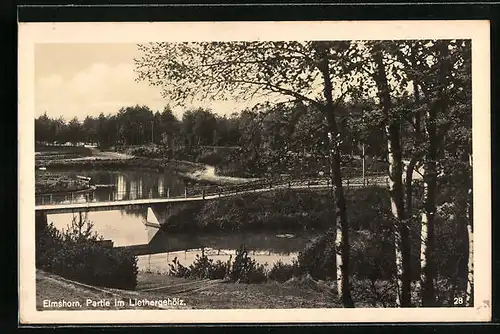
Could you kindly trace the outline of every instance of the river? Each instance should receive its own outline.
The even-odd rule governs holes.
[[[65,175],[75,179],[79,176],[91,177],[91,183],[99,187],[92,191],[82,191],[74,193],[63,193],[42,196],[47,200],[50,196],[50,202],[54,203],[81,202],[86,202],[90,201],[95,202],[114,200],[119,200],[138,199],[148,197],[166,196],[167,192],[170,196],[178,196],[184,194],[185,183],[183,179],[169,172],[159,172],[152,170],[142,170],[126,169],[128,170],[116,171],[93,170],[69,171],[57,171],[58,174]],[[36,200],[40,204],[40,198]]]
[[[279,260],[289,264],[315,235],[301,233],[296,235],[290,232],[280,234],[268,232],[254,233],[208,234],[201,235],[168,233],[145,225],[147,216],[147,206],[137,210],[120,210],[87,212],[87,219],[93,222],[95,231],[106,240],[112,240],[114,247],[132,247],[138,254],[138,262],[139,270],[145,271],[164,272],[168,270],[168,265],[176,256],[183,265],[188,265],[192,263],[196,256],[203,252],[215,260],[227,260],[232,253],[233,257],[237,249],[243,244],[249,250],[250,256],[260,263],[271,265]],[[114,187],[98,189],[89,193],[84,192],[74,195],[84,201],[86,196],[93,201],[108,201],[111,195],[115,199],[127,199],[140,198],[147,194],[155,196],[159,193],[169,191],[171,196],[180,195],[184,193],[184,181],[179,177],[172,174],[143,170],[105,171],[93,171],[61,172],[75,177],[78,175],[91,177],[94,184],[110,184]],[[71,214],[50,214],[47,219],[61,230],[66,228],[73,218],[79,218]],[[71,195],[54,196],[54,200],[61,202],[69,201]]]

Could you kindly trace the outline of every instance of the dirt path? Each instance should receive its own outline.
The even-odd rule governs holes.
[[[133,155],[129,155],[124,153],[113,152],[109,151],[100,151],[99,149],[95,148],[90,148],[92,155],[87,157],[83,157],[71,159],[65,159],[70,161],[89,160],[109,160],[114,159],[112,160],[121,159],[129,159],[134,157]]]

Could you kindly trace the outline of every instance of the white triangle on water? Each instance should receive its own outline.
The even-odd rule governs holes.
[[[158,220],[154,212],[151,207],[148,207],[147,213],[146,224],[150,226],[161,227],[161,225]]]

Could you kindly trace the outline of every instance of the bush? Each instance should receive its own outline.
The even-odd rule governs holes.
[[[397,290],[394,282],[386,280],[381,280],[361,278],[355,276],[351,278],[352,285],[351,292],[352,297],[357,303],[356,307],[396,307],[396,292]]]
[[[166,156],[166,153],[164,148],[160,146],[154,145],[141,145],[143,146],[139,146],[128,148],[126,151],[128,154],[140,157],[157,158],[161,158]]]
[[[311,229],[323,229],[332,223],[332,214],[330,210],[331,202],[331,197],[322,193],[305,191],[298,192],[291,190],[277,190],[269,193],[249,194],[225,198],[217,201],[205,202],[196,217],[196,228],[207,231],[214,230],[236,231],[241,230],[271,230],[275,231]]]
[[[266,274],[264,266],[259,264],[253,259],[248,256],[248,252],[245,247],[246,246],[241,246],[239,250],[236,251],[235,259],[231,267],[230,277],[231,281],[235,282],[246,283],[261,283],[267,280]]]
[[[302,252],[299,252],[298,259],[299,272],[308,273],[315,279],[325,279],[336,276],[335,245],[335,234],[331,231],[330,231],[312,241]]]
[[[235,258],[231,263],[232,256],[226,263],[219,260],[215,262],[204,254],[196,256],[195,261],[188,267],[182,266],[176,256],[170,265],[168,274],[172,276],[188,278],[209,279],[227,279],[232,282],[245,283],[261,283],[267,280],[265,269],[263,265],[259,265],[256,261],[250,258],[247,251],[243,245],[238,249]]]
[[[137,258],[127,250],[116,249],[103,246],[102,238],[92,231],[93,224],[81,215],[78,221],[75,217],[67,229],[61,233],[51,223],[50,225],[37,223],[36,250],[36,267],[59,275],[66,278],[93,285],[125,289],[135,289],[137,281]]]
[[[362,278],[391,279],[395,273],[395,265],[393,239],[389,232],[381,234],[377,234],[364,230],[360,231],[350,232],[350,254],[349,271],[350,275],[354,274]],[[298,256],[299,267],[301,272],[310,273],[313,278],[318,279],[327,279],[336,276],[335,234],[331,231],[329,231],[316,239],[305,248]]]
[[[275,281],[279,282],[283,282],[287,281],[291,278],[300,275],[300,270],[298,262],[295,260],[290,264],[285,264],[280,260],[276,262],[268,273],[268,278]]]
[[[178,260],[176,256],[173,260],[171,265],[169,263],[169,275],[179,277],[191,278],[206,279],[223,279],[226,277],[228,270],[228,264],[223,262],[219,260],[215,262],[204,254],[202,256],[196,255],[195,261],[188,267],[183,266]]]

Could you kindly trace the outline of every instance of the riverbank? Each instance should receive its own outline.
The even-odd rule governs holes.
[[[53,173],[45,171],[38,171],[35,175],[35,194],[63,193],[66,192],[78,192],[82,191],[91,190],[90,185],[86,182],[82,180],[72,178],[66,175],[61,175],[57,173]]]
[[[248,179],[239,177],[233,177],[217,175],[215,167],[206,164],[182,160],[176,160],[165,158],[156,158],[141,156],[135,156],[124,152],[102,151],[95,148],[85,148],[84,152],[81,148],[76,147],[73,153],[70,148],[64,147],[64,150],[60,152],[60,147],[52,148],[52,151],[47,147],[35,155],[35,166],[38,174],[38,170],[43,169],[48,169],[55,174],[60,170],[107,169],[148,169],[158,171],[172,171],[188,181],[205,184],[215,184],[220,185],[237,184],[245,182],[257,180],[257,178]],[[41,183],[37,184],[38,193],[42,193],[58,191],[69,191],[82,190],[69,186],[65,190],[62,182],[58,189],[54,189],[46,187]],[[69,183],[69,179],[64,183]]]

